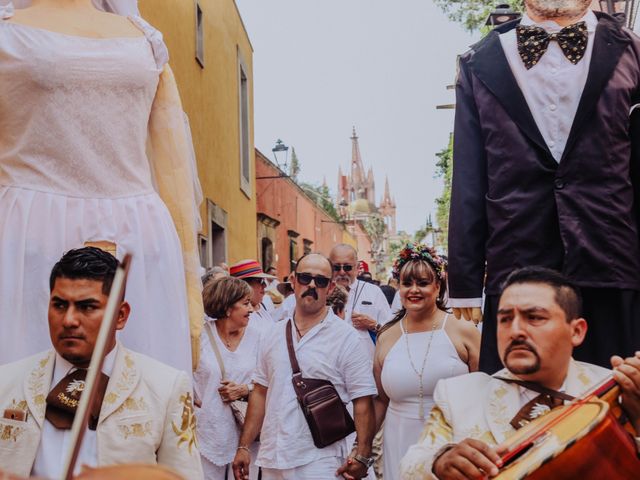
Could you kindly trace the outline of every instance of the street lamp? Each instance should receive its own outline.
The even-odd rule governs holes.
[[[614,15],[623,19],[625,25],[632,29],[635,22],[636,12],[637,8],[635,4],[635,0],[599,0],[600,10],[613,16]]]
[[[490,26],[494,28],[507,22],[517,19],[521,17],[521,13],[512,10],[509,4],[500,4],[496,6],[494,11],[490,13],[485,23],[486,26]]]
[[[275,160],[276,164],[279,168],[285,172],[287,172],[288,164],[287,165],[288,159],[288,153],[289,147],[285,145],[281,139],[276,140],[276,144],[272,150]]]
[[[275,164],[278,170],[279,171],[277,175],[255,176],[256,180],[270,179],[285,178],[290,178],[287,171],[288,165],[287,166],[288,157],[288,153],[289,147],[285,145],[281,139],[276,140],[276,144],[272,150],[275,160]]]

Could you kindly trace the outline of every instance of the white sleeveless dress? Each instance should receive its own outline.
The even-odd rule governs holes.
[[[160,75],[168,56],[161,34],[137,16],[130,19],[141,31],[141,36],[120,38],[89,38],[63,34],[10,22],[14,8],[0,6],[0,330],[2,338],[0,364],[50,348],[47,319],[50,271],[56,261],[69,249],[82,247],[85,242],[104,240],[116,243],[119,258],[127,251],[134,255],[126,293],[132,308],[130,318],[120,338],[126,346],[183,370],[190,371],[191,363],[185,277],[181,247],[171,215],[154,189],[150,164],[145,151],[149,118]]]
[[[385,480],[396,480],[400,478],[399,464],[410,446],[416,443],[423,430],[424,424],[434,403],[432,395],[438,380],[468,373],[468,366],[460,359],[454,346],[444,328],[449,315],[446,315],[441,328],[433,332],[405,333],[403,321],[399,322],[403,333],[389,351],[384,361],[381,376],[381,381],[384,391],[390,400],[385,419],[383,439],[383,463]],[[419,417],[419,379],[411,365],[407,349],[407,336],[414,366],[420,370],[429,342],[432,335],[431,345],[423,376],[423,389],[424,421]]]

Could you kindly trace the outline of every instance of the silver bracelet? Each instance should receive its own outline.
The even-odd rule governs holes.
[[[249,448],[248,447],[243,445],[239,445],[237,448],[237,450],[244,450],[248,452],[249,454],[251,453]]]

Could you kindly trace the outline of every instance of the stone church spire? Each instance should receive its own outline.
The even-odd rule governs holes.
[[[351,172],[351,176],[350,181],[353,187],[357,189],[362,188],[366,178],[365,175],[365,170],[363,165],[358,141],[358,137],[354,125],[351,138],[352,142],[352,149]],[[355,194],[358,199],[359,195],[361,192],[356,191]]]
[[[383,217],[387,226],[388,234],[394,236],[392,235],[396,235],[396,206],[395,202],[391,197],[389,185],[388,176],[385,176],[385,187],[383,197],[379,207],[379,212]]]

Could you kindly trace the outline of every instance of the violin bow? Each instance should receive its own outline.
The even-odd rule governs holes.
[[[102,370],[104,359],[107,354],[107,342],[115,331],[119,308],[123,300],[127,276],[131,261],[131,254],[126,254],[116,270],[100,328],[88,370],[84,389],[79,401],[71,430],[71,447],[65,459],[61,480],[72,480],[74,469],[87,425],[91,407],[95,398],[98,384],[97,380],[99,374]]]

